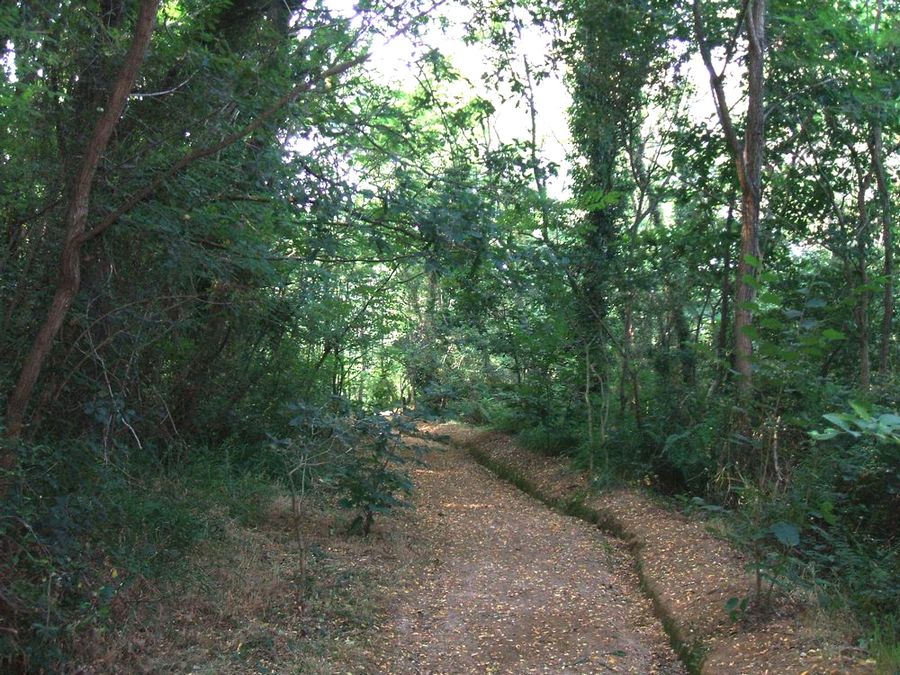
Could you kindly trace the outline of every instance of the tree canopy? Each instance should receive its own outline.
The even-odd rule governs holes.
[[[178,467],[207,452],[242,466],[269,467],[343,437],[315,469],[345,487],[349,507],[386,512],[410,485],[386,468],[395,462],[394,432],[372,414],[402,408],[518,431],[526,442],[575,457],[598,476],[615,476],[731,507],[775,502],[810,542],[800,557],[833,581],[850,579],[854,609],[871,616],[896,609],[896,585],[863,589],[867,562],[896,572],[900,432],[895,270],[898,169],[898,15],[895,0],[552,0],[462,0],[446,15],[442,3],[365,1],[349,11],[323,0],[107,0],[40,2],[12,1],[0,6],[0,365],[4,538],[54,539],[53,515],[35,494],[77,495],[88,488],[61,475],[77,464]],[[557,190],[559,167],[544,153],[540,83],[559,76],[570,91],[568,185]],[[401,38],[416,46],[404,87],[378,74],[379,47]],[[467,82],[455,64],[453,48],[484,54],[483,82]],[[502,100],[523,112],[520,133],[499,133]],[[0,614],[17,614],[16,584],[0,574]],[[460,17],[464,43],[453,46],[440,30]],[[73,543],[54,542],[55,560],[74,559]],[[369,448],[351,463],[347,447]],[[535,53],[534,34],[550,47]]]

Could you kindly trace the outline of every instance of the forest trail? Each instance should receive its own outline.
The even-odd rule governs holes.
[[[398,524],[417,550],[405,582],[397,591],[383,633],[377,672],[402,673],[595,673],[600,672],[685,673],[647,599],[642,595],[629,553],[623,544],[582,521],[556,513],[481,467],[465,450],[430,442],[426,465],[412,471],[416,487],[415,508]]]
[[[586,474],[573,469],[568,459],[530,452],[518,446],[509,434],[456,424],[444,424],[428,428],[504,475],[525,483],[529,492],[561,508],[577,502],[579,515],[598,519],[606,530],[615,532],[629,543],[632,556],[640,570],[644,588],[651,593],[658,611],[666,618],[668,631],[675,635],[685,659],[705,674],[766,675],[781,673],[828,675],[876,672],[876,662],[849,642],[845,627],[816,613],[800,594],[778,594],[768,612],[749,616],[740,621],[730,620],[724,608],[729,597],[752,597],[753,582],[745,556],[713,532],[703,518],[692,518],[636,489],[623,488],[593,492],[588,489]],[[625,666],[627,672],[642,672]]]

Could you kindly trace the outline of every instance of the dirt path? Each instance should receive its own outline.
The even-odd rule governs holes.
[[[724,609],[727,598],[752,596],[753,579],[740,552],[709,531],[704,520],[689,518],[632,488],[593,492],[588,490],[586,474],[573,470],[568,459],[543,456],[519,448],[510,435],[450,424],[431,428],[492,464],[529,483],[529,489],[555,504],[578,502],[583,513],[592,513],[632,542],[645,582],[669,621],[669,626],[698,661],[702,657],[701,673],[745,675],[788,673],[816,675],[875,672],[875,661],[853,645],[848,627],[804,604],[802,595],[780,597],[768,613],[748,616],[738,623],[729,619]]]
[[[620,543],[580,520],[559,515],[494,476],[459,449],[432,444],[425,468],[414,469],[418,507],[397,525],[408,530],[408,541],[415,542],[409,572],[391,604],[392,610],[382,632],[377,671],[389,673],[684,673],[648,601],[640,592],[629,554]]]

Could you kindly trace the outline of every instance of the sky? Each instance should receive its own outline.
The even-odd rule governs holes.
[[[464,25],[470,14],[469,9],[451,1],[438,10],[449,22],[447,29],[441,29],[436,21],[430,22],[417,42],[405,35],[400,35],[390,40],[376,39],[372,45],[369,67],[382,83],[395,85],[410,91],[417,85],[411,63],[424,51],[425,45],[438,48],[464,79],[447,93],[487,99],[496,107],[492,132],[499,142],[530,138],[530,117],[526,105],[516,106],[513,98],[504,102],[500,92],[486,85],[481,77],[489,70],[490,52],[483,45],[463,43]],[[534,85],[537,114],[538,155],[560,167],[559,175],[547,183],[550,197],[563,198],[568,196],[568,155],[571,145],[566,114],[571,101],[561,71]],[[549,41],[537,28],[525,25],[523,29],[523,39],[519,46],[520,54],[525,53],[533,66],[544,61],[549,51]],[[346,16],[356,16],[355,0],[328,0],[329,8]]]
[[[471,15],[469,9],[453,1],[442,4],[437,12],[448,20],[449,26],[442,30],[436,21],[431,21],[417,42],[403,34],[389,40],[375,39],[371,50],[370,69],[384,85],[393,84],[411,91],[416,85],[412,63],[426,46],[438,48],[464,78],[451,93],[470,97],[479,96],[490,101],[496,109],[493,132],[499,142],[530,139],[530,115],[524,102],[517,107],[514,97],[508,95],[505,102],[501,92],[485,84],[482,77],[490,68],[490,52],[484,45],[463,43],[464,25]],[[567,200],[572,194],[570,182],[572,145],[567,118],[571,97],[564,83],[564,65],[559,63],[559,70],[535,85],[535,99],[537,111],[537,139],[539,156],[559,166],[559,174],[548,182],[549,197]],[[692,121],[717,126],[716,114],[708,82],[708,76],[699,54],[693,54],[683,68],[694,83],[694,93],[683,102]],[[521,40],[518,45],[520,64],[522,54],[526,55],[532,66],[545,62],[550,51],[549,39],[542,31],[525,20]],[[734,114],[739,115],[743,104],[740,94],[740,77],[734,63],[728,69],[725,82],[727,95]],[[327,0],[331,9],[348,17],[356,16],[355,0]],[[654,124],[652,110],[647,123]]]

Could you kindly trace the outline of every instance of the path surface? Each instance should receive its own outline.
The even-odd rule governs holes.
[[[409,541],[416,543],[404,584],[396,592],[389,621],[380,629],[384,635],[378,671],[392,673],[684,673],[648,601],[639,590],[628,553],[620,543],[580,520],[559,515],[488,472],[462,450],[432,443],[426,467],[414,470],[417,506],[399,526],[409,530]]]
[[[644,580],[684,644],[704,657],[701,670],[704,674],[753,675],[793,674],[826,675],[875,672],[876,662],[856,647],[852,629],[818,612],[802,594],[778,595],[767,613],[750,615],[741,621],[731,621],[724,608],[731,597],[752,597],[754,580],[746,570],[746,559],[720,536],[713,535],[704,519],[689,517],[632,487],[589,492],[586,472],[574,471],[568,459],[537,454],[520,448],[510,435],[456,424],[446,424],[432,429],[529,482],[534,491],[553,501],[562,504],[581,494],[581,505],[633,542]]]

